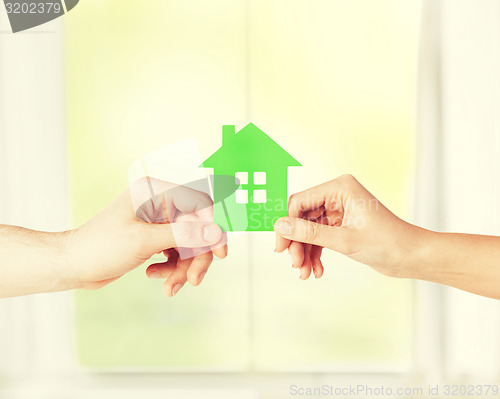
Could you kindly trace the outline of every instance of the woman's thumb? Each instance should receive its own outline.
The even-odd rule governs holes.
[[[328,248],[339,252],[343,252],[342,249],[345,241],[346,227],[335,227],[306,220],[299,218],[285,217],[280,219],[274,224],[274,229],[277,234],[287,239],[299,242],[306,243]]]

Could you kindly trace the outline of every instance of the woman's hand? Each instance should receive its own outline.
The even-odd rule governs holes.
[[[365,264],[386,275],[404,277],[415,277],[417,272],[413,258],[416,249],[430,232],[405,222],[393,214],[383,205],[351,175],[346,175],[291,196],[289,202],[288,210],[289,216],[279,219],[274,226],[277,236],[277,252],[288,250],[293,259],[293,267],[301,269],[300,279],[308,279],[312,270],[316,278],[322,277],[324,270],[321,260],[322,248],[329,248]]]

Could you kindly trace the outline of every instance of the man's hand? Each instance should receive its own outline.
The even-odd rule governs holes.
[[[152,255],[163,252],[167,258],[165,262],[150,265],[146,272],[149,278],[165,278],[164,290],[167,296],[174,296],[187,281],[195,286],[201,283],[215,255],[223,259],[228,254],[224,235],[218,225],[213,223],[213,202],[207,194],[185,187],[149,178],[148,182],[157,194],[153,198],[145,196],[143,204],[134,213],[131,198],[135,201],[141,197],[145,181],[139,182],[131,187],[131,194],[127,191],[102,212],[86,224],[72,232],[67,240],[73,262],[71,262],[75,280],[82,283],[83,288],[92,289],[100,288],[147,261]],[[186,253],[192,253],[191,257],[186,257]]]
[[[177,186],[156,180],[152,182],[161,204],[161,210],[154,206],[154,201],[146,202],[135,214],[129,189],[105,209],[86,224],[75,230],[59,233],[49,233],[30,230],[12,226],[0,226],[0,297],[5,297],[66,290],[75,288],[94,289],[101,288],[142,264],[155,254],[163,252],[167,258],[165,262],[149,266],[146,272],[149,278],[165,278],[164,290],[167,296],[174,296],[188,280],[192,285],[200,284],[212,261],[214,254],[222,259],[228,254],[225,236],[218,225],[213,223],[212,202],[209,196],[201,192],[184,187]],[[137,215],[141,215],[143,220],[149,215],[149,223],[138,220]],[[163,223],[157,222],[163,212]],[[192,253],[193,257],[186,257],[185,253]],[[167,210],[171,217],[165,217]]]

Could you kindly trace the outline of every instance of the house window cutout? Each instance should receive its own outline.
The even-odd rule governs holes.
[[[236,190],[236,203],[239,204],[247,204],[248,202],[248,190]]]
[[[221,175],[229,175],[231,181],[238,178],[238,184],[230,185],[231,191],[219,180],[214,182],[214,203],[223,205],[214,207],[214,220],[225,231],[274,231],[274,220],[287,215],[286,205],[288,194],[288,171],[290,167],[302,165],[288,153],[275,141],[252,122],[236,132],[235,125],[222,125],[222,146],[204,161],[200,166],[213,169],[214,176]],[[225,200],[230,195],[232,199],[231,203],[226,204]],[[238,189],[249,191],[239,193]],[[249,206],[250,202],[253,204],[261,206]],[[265,190],[260,192],[256,189]]]
[[[235,175],[235,183],[239,185],[244,185],[248,184],[248,172],[236,172]]]
[[[266,183],[266,172],[254,172],[253,178],[254,180],[254,184],[259,185],[265,185]]]
[[[267,201],[267,190],[266,190],[260,189],[262,190],[254,190],[253,193],[253,203],[266,203]]]

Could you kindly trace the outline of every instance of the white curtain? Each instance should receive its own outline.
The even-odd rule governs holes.
[[[30,31],[14,35],[0,33],[0,224],[13,224],[41,230],[53,231],[66,230],[69,225],[69,205],[63,89],[62,23],[56,21]],[[29,375],[36,380],[42,364],[45,371],[50,373],[68,365],[71,347],[70,320],[70,293],[59,293],[51,296],[37,295],[21,298],[1,299],[0,304],[0,372],[6,375]],[[0,32],[7,32],[10,28],[6,13],[0,10]],[[27,383],[24,389],[30,389]]]
[[[422,30],[419,89],[418,168],[416,202],[417,222],[427,227],[445,231],[500,235],[500,2],[496,0],[427,0],[424,6]],[[433,336],[434,343],[429,346],[440,353],[436,372],[453,379],[468,378],[472,381],[498,379],[500,375],[500,302],[449,288],[435,287],[429,284],[421,284],[421,311],[431,312],[435,322],[440,319],[444,322],[436,324],[439,336]]]

